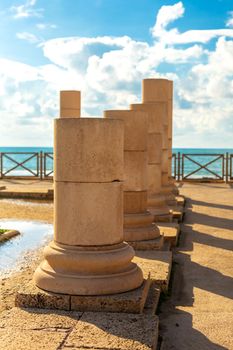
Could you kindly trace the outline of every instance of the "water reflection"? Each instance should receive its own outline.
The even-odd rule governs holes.
[[[51,240],[53,235],[53,225],[34,221],[10,220],[5,219],[0,221],[0,228],[14,229],[20,231],[20,235],[17,236],[8,241],[0,243],[0,275],[1,277],[8,274],[13,271],[19,270],[25,260],[25,256],[29,253],[41,247]]]

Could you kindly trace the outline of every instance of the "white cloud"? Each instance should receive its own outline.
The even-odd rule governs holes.
[[[0,105],[2,120],[3,134],[12,133],[14,128],[18,135],[27,135],[29,128],[35,137],[28,141],[33,145],[34,139],[41,140],[39,144],[48,143],[52,136],[52,119],[58,115],[58,91],[64,89],[82,89],[82,116],[101,116],[104,109],[111,109],[128,108],[129,103],[140,102],[141,80],[147,77],[166,77],[174,80],[175,93],[174,110],[174,122],[176,138],[176,145],[197,146],[199,140],[206,146],[217,146],[216,141],[226,143],[233,139],[228,136],[233,132],[232,116],[233,112],[233,106],[231,102],[233,97],[233,48],[232,31],[228,29],[201,31],[191,30],[181,34],[176,27],[167,31],[167,25],[184,15],[184,9],[182,1],[172,6],[163,6],[158,13],[155,25],[152,31],[154,42],[150,44],[142,41],[137,41],[127,36],[119,37],[106,36],[90,38],[81,37],[58,38],[44,42],[40,46],[44,55],[50,63],[37,67],[33,67],[8,60],[0,60]],[[216,39],[216,46],[210,50],[206,44],[210,37]],[[186,46],[175,46],[180,42],[189,42]],[[160,72],[164,65],[166,74]],[[28,33],[24,33],[22,39],[26,39]],[[204,141],[207,134],[209,139]],[[9,131],[9,121],[11,126]]]
[[[189,30],[181,34],[177,28],[172,28],[171,30],[167,30],[167,25],[177,19],[181,18],[185,11],[182,1],[170,6],[162,6],[158,13],[155,25],[151,29],[152,36],[157,39],[164,43],[171,45],[177,44],[198,43],[208,43],[212,39],[217,37],[224,36],[233,37],[233,29],[221,29],[199,30]],[[231,22],[231,19],[228,20],[228,27]]]
[[[229,17],[227,21],[226,22],[226,26],[229,27],[233,27],[233,11],[230,11],[229,13]]]
[[[37,18],[43,17],[43,11],[45,11],[41,8],[37,8],[33,7],[36,5],[37,0],[27,0],[25,3],[17,6],[13,6],[10,8],[10,12],[13,14],[13,18],[18,19],[33,17],[39,17]]]
[[[18,32],[17,34],[16,32],[16,37],[19,39],[27,41],[32,44],[38,43],[41,42],[42,39],[40,39],[35,35],[31,33],[25,32]]]

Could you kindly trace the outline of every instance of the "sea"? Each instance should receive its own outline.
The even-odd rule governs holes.
[[[224,148],[173,148],[173,163],[172,161],[173,175],[176,170],[176,176],[178,173],[178,163],[180,164],[180,174],[182,174],[188,178],[213,178],[217,179],[218,177],[226,174],[226,165],[228,168],[228,173],[233,173],[233,148],[226,149]],[[52,147],[0,147],[0,172],[6,176],[29,176],[38,175],[40,171],[40,163],[38,155],[41,151],[45,158],[45,162],[43,159],[43,172],[52,175],[53,167],[53,161],[52,157],[53,149]],[[228,153],[228,165],[226,161],[226,156]],[[180,163],[178,160],[178,154],[180,154]],[[206,166],[208,170],[203,167],[208,163],[211,163]]]

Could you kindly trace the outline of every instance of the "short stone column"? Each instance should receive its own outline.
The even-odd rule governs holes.
[[[140,286],[143,281],[142,271],[132,262],[134,251],[123,239],[123,160],[124,126],[123,121],[98,118],[68,118],[64,115],[60,118],[55,120],[54,129],[54,179],[55,183],[54,198],[54,240],[44,249],[44,260],[37,269],[34,275],[34,281],[39,288],[51,292],[75,295],[96,295],[113,294],[132,290]]]
[[[124,239],[136,248],[141,246],[139,244],[133,242],[154,240],[156,238],[160,237],[160,232],[154,221],[154,217],[147,208],[148,171],[147,133],[148,131],[148,117],[147,113],[139,111],[121,110],[109,110],[104,112],[104,117],[106,118],[121,119],[124,123],[125,127],[124,140],[124,213]],[[162,241],[157,243],[161,245]]]
[[[162,189],[161,191],[164,195],[169,204],[175,205],[176,201],[173,192],[174,185],[170,175],[171,173],[171,169],[169,169],[171,166],[171,150],[169,153],[169,133],[171,138],[172,130],[172,107],[171,90],[172,92],[170,81],[166,79],[144,79],[142,85],[142,98],[144,103],[164,103],[166,106],[166,113],[163,119],[163,129],[162,138],[163,142],[162,153]],[[170,144],[171,147],[171,141]]]
[[[145,111],[148,115],[148,128],[147,132],[148,152],[148,207],[151,213],[153,213],[156,222],[165,221],[171,221],[171,217],[169,208],[166,203],[163,195],[161,195],[162,181],[162,144],[163,122],[163,116],[166,112],[166,105],[163,103],[144,103],[140,104],[134,104],[130,105],[131,110],[140,111]]]

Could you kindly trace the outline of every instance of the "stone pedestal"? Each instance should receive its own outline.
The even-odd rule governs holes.
[[[144,103],[164,103],[166,106],[166,113],[163,117],[163,130],[162,134],[163,142],[162,172],[162,189],[161,191],[164,195],[168,203],[172,205],[176,205],[175,197],[173,192],[177,193],[177,189],[171,176],[172,158],[172,105],[173,85],[172,81],[165,79],[144,79],[142,89],[142,98]]]
[[[37,287],[50,292],[72,295],[99,295],[119,293],[135,289],[141,285],[143,281],[142,271],[132,262],[134,251],[123,239],[123,162],[124,126],[123,121],[98,118],[69,118],[64,115],[61,119],[56,119],[54,126],[54,179],[55,183],[54,194],[54,240],[45,248],[43,261],[34,274],[34,280]]]
[[[148,158],[147,145],[148,123],[148,118],[147,113],[141,111],[123,110],[111,110],[103,112],[106,119],[121,119],[124,123],[125,127],[124,140],[124,214],[124,239],[132,245],[134,245],[134,242],[158,239],[159,248],[161,245],[160,231],[154,222],[154,217],[147,207],[148,172]],[[156,159],[160,156],[155,152],[153,152],[153,157]],[[150,140],[154,145],[153,139]],[[140,247],[139,243],[136,247]]]
[[[151,212],[154,216],[155,221],[171,221],[171,217],[169,208],[166,203],[164,197],[161,193],[162,185],[162,165],[165,158],[163,150],[163,140],[162,136],[163,128],[163,120],[162,116],[166,113],[166,105],[163,103],[145,103],[141,104],[133,104],[130,106],[131,110],[138,111],[146,112],[148,115],[148,129],[147,133],[148,151],[148,206]]]

